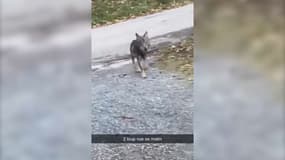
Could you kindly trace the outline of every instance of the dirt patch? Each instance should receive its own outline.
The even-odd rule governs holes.
[[[178,73],[182,75],[188,80],[192,82],[193,80],[193,36],[192,36],[187,39],[160,50],[161,54],[157,55],[157,61],[154,65],[159,68],[163,70],[166,70],[172,72]]]

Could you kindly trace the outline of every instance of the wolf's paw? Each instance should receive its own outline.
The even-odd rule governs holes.
[[[147,78],[146,73],[143,71],[141,75],[143,79],[144,78]]]
[[[141,69],[138,67],[137,66],[136,71],[137,73],[141,73]]]

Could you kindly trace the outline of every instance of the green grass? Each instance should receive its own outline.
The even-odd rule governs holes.
[[[92,26],[98,26],[106,24],[109,24],[121,21],[135,17],[144,15],[160,11],[164,9],[174,8],[180,6],[190,3],[193,0],[92,0]]]

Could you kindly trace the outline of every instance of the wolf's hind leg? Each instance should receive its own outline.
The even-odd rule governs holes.
[[[135,60],[134,56],[131,56],[132,64],[134,65],[135,64]]]
[[[135,72],[137,69],[135,62],[135,57],[133,55],[131,56],[132,64],[133,65]]]
[[[141,72],[141,71],[135,62],[135,58],[132,54],[131,58],[134,69],[136,72]]]

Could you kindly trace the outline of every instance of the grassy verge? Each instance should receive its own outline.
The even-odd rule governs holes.
[[[155,65],[159,68],[163,70],[165,70],[183,75],[186,79],[192,82],[193,80],[193,41],[192,37],[179,43],[168,47],[163,49],[159,52],[163,53],[159,56]]]
[[[192,2],[192,0],[92,0],[92,27],[95,27],[107,24],[110,24],[122,21],[139,16],[146,15],[152,13],[158,12],[164,9],[168,9],[178,7]]]

